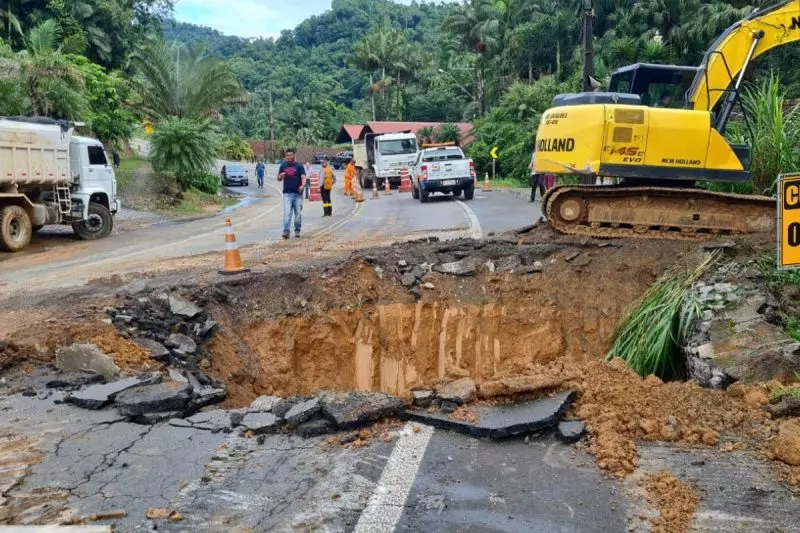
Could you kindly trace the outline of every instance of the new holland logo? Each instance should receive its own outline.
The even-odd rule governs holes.
[[[572,152],[575,147],[575,140],[572,138],[560,138],[558,139],[540,139],[537,143],[537,151],[542,152]]]
[[[790,28],[792,30],[796,30],[800,29],[800,17],[792,17],[792,22]]]

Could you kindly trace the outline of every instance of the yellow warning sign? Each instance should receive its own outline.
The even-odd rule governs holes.
[[[778,269],[795,269],[800,268],[800,174],[787,174],[779,176],[778,193],[778,211],[777,215],[778,221]]]
[[[147,135],[152,135],[154,131],[154,129],[152,125],[149,121],[145,121],[143,125],[144,130]]]

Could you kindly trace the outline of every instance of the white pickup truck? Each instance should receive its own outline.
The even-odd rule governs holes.
[[[436,145],[434,146],[424,146],[419,153],[411,171],[412,187],[412,195],[414,199],[418,199],[423,203],[427,202],[430,194],[436,192],[458,196],[463,192],[465,200],[473,200],[475,181],[474,174],[474,162],[465,156],[463,152],[459,147],[452,145]]]

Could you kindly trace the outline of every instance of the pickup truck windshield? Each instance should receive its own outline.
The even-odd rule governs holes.
[[[399,140],[395,140],[379,141],[379,150],[382,155],[393,155],[412,154],[417,152],[417,143],[415,139],[403,139]]]
[[[460,149],[441,149],[437,150],[427,151],[423,154],[423,161],[427,162],[449,160],[456,160],[464,158],[463,154]]]

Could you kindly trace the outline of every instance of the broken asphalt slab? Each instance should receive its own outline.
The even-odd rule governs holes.
[[[517,404],[490,406],[476,406],[472,408],[478,417],[477,422],[471,423],[452,419],[445,413],[414,410],[405,410],[399,415],[404,419],[481,438],[501,439],[551,428],[557,425],[560,418],[570,406],[577,396],[576,391],[568,391],[549,398],[524,402]]]
[[[70,394],[65,398],[65,402],[87,409],[101,409],[113,401],[117,395],[131,388],[160,383],[162,378],[161,374],[157,373],[152,373],[104,384],[92,385],[80,391]]]
[[[161,383],[140,387],[131,388],[117,395],[115,405],[122,416],[137,417],[147,413],[180,412],[186,410],[189,405],[193,388],[187,383],[169,381]]]
[[[338,429],[349,429],[364,425],[386,417],[399,415],[405,406],[403,401],[389,394],[372,392],[342,392],[334,393],[330,392],[322,394],[322,415],[335,424]]]

